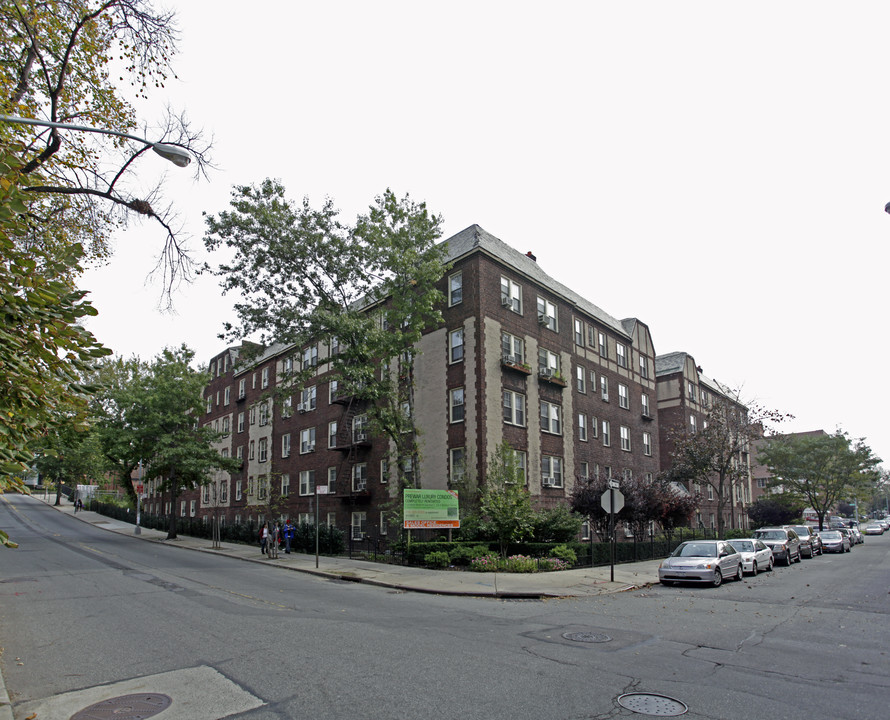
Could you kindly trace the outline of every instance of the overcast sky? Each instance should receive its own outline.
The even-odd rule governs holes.
[[[204,260],[202,214],[227,210],[231,187],[278,177],[295,201],[307,195],[317,207],[329,195],[350,221],[386,188],[423,200],[444,218],[445,238],[475,222],[519,251],[533,251],[542,269],[618,318],[637,317],[649,325],[658,354],[686,350],[711,378],[742,389],[743,397],[796,416],[785,430],[842,429],[867,440],[890,468],[887,300],[890,218],[882,209],[890,197],[890,2],[849,2],[521,2],[245,2],[191,0],[174,5],[183,38],[174,65],[179,79],[136,108],[149,123],[169,104],[214,136],[216,171],[202,184],[158,158],[146,157],[140,169],[147,177],[165,170],[167,195],[175,202],[197,257]],[[189,344],[204,364],[225,346],[217,337],[224,321],[235,319],[211,276],[179,291],[173,316],[157,311],[161,286],[145,282],[164,238],[157,227],[134,224],[118,234],[112,263],[88,272],[83,282],[100,314],[89,326],[115,353],[151,358],[166,345]]]

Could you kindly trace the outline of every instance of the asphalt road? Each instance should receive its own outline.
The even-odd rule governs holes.
[[[335,581],[151,543],[93,528],[28,497],[0,496],[0,525],[22,544],[18,550],[0,552],[0,662],[17,720],[65,720],[100,699],[134,693],[167,694],[173,705],[155,717],[162,719],[401,718],[420,717],[581,719],[647,716],[621,707],[617,699],[626,692],[670,696],[688,706],[685,718],[730,719],[885,718],[890,700],[890,536],[870,537],[850,554],[820,557],[716,588],[658,586],[616,595],[544,601],[515,601],[422,595]],[[673,704],[648,695],[637,699],[643,710],[671,710]]]

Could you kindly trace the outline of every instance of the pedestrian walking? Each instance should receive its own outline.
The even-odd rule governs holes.
[[[269,533],[268,524],[263,523],[260,533],[261,553],[266,554],[268,543],[269,537]]]
[[[272,559],[277,559],[280,539],[280,529],[277,521],[275,522],[271,532],[269,548],[269,557]]]
[[[285,524],[284,529],[285,551],[286,554],[290,554],[291,550],[291,543],[294,536],[294,528],[293,524],[291,524],[289,518]]]

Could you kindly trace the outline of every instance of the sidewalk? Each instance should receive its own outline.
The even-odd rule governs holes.
[[[299,553],[286,554],[281,550],[278,559],[269,559],[260,552],[259,546],[222,542],[219,549],[212,548],[210,540],[181,535],[175,540],[165,540],[167,532],[143,528],[137,536],[134,525],[115,520],[91,511],[74,512],[74,506],[65,499],[60,507],[53,506],[54,495],[47,502],[57,510],[100,528],[152,542],[157,542],[195,551],[227,556],[243,560],[346,581],[360,582],[407,591],[433,594],[530,599],[569,597],[586,597],[632,590],[657,582],[659,560],[651,560],[614,566],[614,582],[609,566],[537,573],[481,573],[466,571],[437,570],[321,556],[316,569],[316,556]]]

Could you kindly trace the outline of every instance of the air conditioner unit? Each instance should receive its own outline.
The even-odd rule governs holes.
[[[306,403],[298,403],[297,408],[298,412],[302,413],[306,412],[308,408]]]
[[[548,378],[552,378],[554,374],[554,369],[547,367],[543,367],[539,369],[539,374],[543,377]]]
[[[502,357],[502,361],[505,363],[510,364],[516,364],[516,359],[514,355],[506,354],[505,353]]]
[[[512,302],[511,298],[505,295],[501,295],[501,305],[504,307],[512,307]]]
[[[363,480],[354,482],[354,492],[364,492],[367,488],[367,484],[365,480]]]
[[[550,476],[544,476],[542,480],[542,486],[549,487],[553,487],[557,484],[554,478]]]
[[[609,396],[608,393],[604,393],[602,396],[602,400],[606,402],[610,401],[609,400]]]
[[[306,452],[314,452],[315,450],[315,442],[311,442],[306,444]]]
[[[368,438],[367,432],[363,431],[355,431],[354,434],[354,442],[367,442]]]
[[[540,325],[547,325],[548,323],[548,318],[547,316],[543,314],[539,314],[538,317],[538,321]]]

